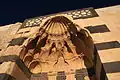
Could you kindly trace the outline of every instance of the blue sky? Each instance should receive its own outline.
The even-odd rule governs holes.
[[[34,17],[48,14],[53,13],[69,10],[71,10],[90,7],[98,8],[108,6],[119,4],[120,2],[119,0],[41,0],[37,1],[33,0],[29,1],[26,0],[22,1],[24,0],[17,1],[19,0],[10,0],[4,1],[6,0],[0,0],[0,25],[5,25],[17,22],[23,22],[25,19]]]

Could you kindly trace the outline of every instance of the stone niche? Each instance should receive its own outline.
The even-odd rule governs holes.
[[[28,80],[26,79],[35,80],[105,80],[106,78],[105,72],[101,62],[98,55],[97,50],[95,46],[92,38],[90,35],[89,31],[85,29],[80,27],[80,26],[73,22],[72,18],[70,16],[60,15],[54,15],[56,16],[51,16],[43,20],[39,26],[37,26],[37,29],[34,33],[31,32],[33,28],[28,27],[30,31],[27,31],[33,34],[25,36],[25,39],[22,44],[18,44],[21,49],[18,53],[17,57],[12,57],[10,60],[14,61],[15,62],[12,74],[12,76],[16,78],[16,80]],[[22,36],[19,36],[24,38],[25,33],[23,34],[22,32]],[[13,47],[16,45],[12,45],[8,47]],[[16,60],[11,60],[13,59],[15,59]],[[22,29],[23,30],[27,28]],[[7,58],[3,59],[6,60],[6,59]],[[14,43],[13,41],[12,44]],[[18,75],[19,73],[19,77]],[[20,77],[21,75],[21,79]]]

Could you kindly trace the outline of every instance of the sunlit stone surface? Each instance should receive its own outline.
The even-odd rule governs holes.
[[[53,15],[42,17],[30,19],[28,19],[24,23],[26,24],[18,23],[4,26],[4,27],[0,26],[0,68],[0,77],[1,80],[6,76],[9,76],[9,79],[26,80],[28,80],[28,78],[32,80],[38,79],[47,80],[57,80],[61,79],[65,80],[75,80],[79,79],[94,80],[94,76],[96,76],[98,80],[103,80],[104,77],[101,78],[102,74],[104,74],[104,72],[100,60],[101,59],[109,80],[118,80],[120,75],[119,70],[119,64],[120,59],[118,55],[119,49],[119,42],[120,38],[118,34],[119,34],[119,21],[120,7],[119,5],[117,6],[97,9],[95,10],[99,16],[93,17],[93,13],[88,9],[86,10],[82,10],[66,12],[62,15]],[[97,63],[96,64],[96,75],[92,76],[93,77],[88,77],[88,73],[87,69],[93,67],[94,63],[93,64],[92,59],[94,60],[95,59]],[[90,47],[93,46],[92,40],[95,43],[100,54],[94,57],[94,55],[92,55],[94,48]],[[18,58],[12,57],[9,56],[15,55],[21,58],[21,62]],[[3,59],[3,56],[8,56],[7,58]],[[92,34],[90,36],[89,30]],[[5,61],[3,60],[8,61],[8,62],[3,62]],[[80,34],[84,34],[85,35],[80,35]],[[12,60],[12,62],[10,61],[8,60]],[[1,67],[5,66],[5,68]],[[7,66],[8,64],[9,63],[9,66]],[[85,28],[89,29],[87,30]],[[24,64],[22,62],[23,60]],[[38,46],[41,45],[43,46]]]

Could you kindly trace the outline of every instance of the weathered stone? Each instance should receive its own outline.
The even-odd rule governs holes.
[[[99,15],[99,17],[93,18],[95,17],[91,18],[79,19],[73,20],[74,23],[79,25],[80,27],[93,26],[104,24],[106,25],[109,30],[110,31],[99,32],[98,30],[96,33],[92,33],[91,35],[94,41],[94,43],[96,43],[98,49],[99,49],[99,55],[96,51],[95,59],[96,75],[98,80],[102,79],[102,78],[106,77],[104,73],[104,70],[100,60],[101,59],[103,64],[104,63],[105,63],[104,66],[106,72],[111,72],[116,70],[115,68],[118,68],[118,70],[119,71],[119,65],[117,64],[118,67],[116,67],[115,67],[112,65],[114,63],[119,62],[120,59],[118,55],[119,55],[118,52],[120,51],[119,46],[118,47],[120,38],[118,34],[120,33],[119,28],[120,21],[119,23],[119,21],[120,5],[106,8],[96,9],[96,10]],[[20,40],[20,44],[19,41],[15,41],[16,43],[18,42],[19,44],[20,45],[17,45],[15,44],[11,46],[8,47],[9,43],[12,39],[15,40],[15,38],[18,38],[23,37],[27,38],[26,44],[29,44],[29,41],[31,41],[36,38],[36,36],[38,35],[37,32],[39,33],[40,26],[35,24],[37,21],[40,25],[41,23],[40,21],[40,24],[36,18],[35,21],[30,23],[31,27],[29,25],[29,29],[26,25],[26,29],[24,28],[19,29],[21,23],[14,24],[2,27],[0,27],[0,47],[1,51],[0,52],[0,56],[18,55],[18,58],[21,52],[22,54],[21,49],[26,48],[26,45],[25,46],[21,45],[22,44],[22,40]],[[66,69],[65,76],[67,77],[63,77],[64,79],[69,80],[79,79],[81,78],[80,76],[82,75],[74,75],[76,74],[75,71],[72,71],[68,69],[71,68],[76,70],[80,68],[79,67],[80,66],[85,68],[85,69],[87,68],[84,64],[84,61],[81,61],[81,59],[77,60],[76,61],[76,57],[71,61],[68,60],[69,63],[71,63],[70,67],[67,66],[67,63],[64,64],[64,66],[61,66],[62,63],[63,65],[64,58],[60,57],[57,64],[59,64],[57,67],[56,64],[52,70],[51,67],[47,66],[48,64],[49,63],[44,63],[42,64],[43,70],[43,72],[48,72],[48,76],[46,79],[56,80],[57,76],[58,78],[57,72],[62,71],[62,70],[65,71]],[[23,72],[19,66],[23,66],[24,65],[19,65],[18,67],[17,65],[16,62],[4,62],[0,64],[1,73],[7,73],[18,80],[22,80],[20,79],[19,78],[20,75],[22,79],[28,79],[24,73],[25,69],[23,69]],[[120,75],[119,72],[116,73],[114,74],[110,73],[108,74],[108,78],[111,80],[118,80]],[[57,34],[58,34],[59,28],[58,26],[56,29],[52,29],[51,32],[54,32],[56,37],[52,38],[53,39],[60,39]],[[40,67],[41,65],[35,67],[36,70],[33,70],[36,72],[41,70]],[[69,55],[67,54],[66,53],[65,58],[69,58],[74,55],[70,53]],[[38,52],[34,57],[35,59],[40,57]],[[35,63],[29,68],[32,68],[35,64],[36,66],[37,61],[32,61]],[[32,55],[26,55],[26,59],[28,59],[28,58]],[[88,73],[84,78],[88,80]],[[90,11],[82,10],[89,13],[89,15],[91,15],[93,14],[88,12]],[[28,51],[32,52],[35,51],[31,49]],[[94,77],[90,77],[91,80],[94,80]],[[50,64],[53,65],[52,61],[51,60]],[[34,79],[41,79],[39,78],[35,78],[34,76]],[[10,72],[13,72],[16,71],[14,74]],[[74,13],[69,16],[71,16],[76,13]],[[108,67],[108,64],[112,67]],[[17,66],[17,68],[15,70],[15,66]],[[36,34],[37,35],[32,36],[34,34]],[[104,44],[106,46],[101,46]],[[44,61],[44,58],[41,60]],[[104,77],[101,78],[101,76],[104,76]],[[98,44],[100,47],[98,48]],[[76,47],[72,47],[73,49]],[[48,48],[44,48],[42,49],[46,49]],[[87,64],[89,63],[91,62],[87,62]],[[78,16],[82,17],[81,15]],[[53,57],[54,55],[50,56]],[[43,20],[43,19],[44,18],[40,19]],[[87,54],[87,55],[91,56],[88,54]],[[20,63],[19,60],[18,63]],[[83,65],[79,65],[81,64],[83,64]],[[0,79],[4,79],[3,80],[5,79],[1,78]],[[85,34],[87,37],[86,33]],[[111,44],[112,41],[112,46]],[[44,57],[46,56],[45,54]],[[108,63],[112,63],[112,64],[111,64]],[[107,63],[107,68],[106,66]],[[18,70],[19,68],[19,71],[16,70]],[[113,71],[108,71],[111,70]],[[57,71],[56,73],[54,72]],[[77,13],[76,15],[78,15]],[[87,16],[86,14],[85,16]],[[44,28],[43,30],[45,30]],[[61,38],[63,38],[62,36]],[[13,42],[14,44],[14,40]],[[29,54],[31,54],[30,52]],[[37,54],[37,58],[36,56]],[[62,56],[61,54],[60,56]],[[100,58],[99,57],[100,54]],[[13,67],[14,65],[14,69]],[[50,75],[49,73],[50,71]],[[34,26],[35,25],[37,26]],[[4,34],[5,33],[7,34]],[[84,40],[85,42],[85,39]],[[81,46],[80,47],[81,49]],[[77,64],[78,63],[80,64]]]

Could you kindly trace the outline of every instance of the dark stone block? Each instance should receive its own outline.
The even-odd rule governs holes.
[[[110,41],[112,42],[107,42],[99,43],[95,44],[98,50],[102,50],[115,48],[120,48],[120,43],[117,41]]]
[[[10,44],[8,46],[21,45],[22,45],[25,39],[28,39],[24,37],[22,37],[13,39],[9,42]]]
[[[66,80],[66,76],[64,71],[60,71],[62,72],[58,72],[56,78],[56,80]]]
[[[104,23],[103,25],[99,25],[86,27],[84,27],[90,31],[90,33],[99,33],[110,32],[110,31],[106,25]]]

